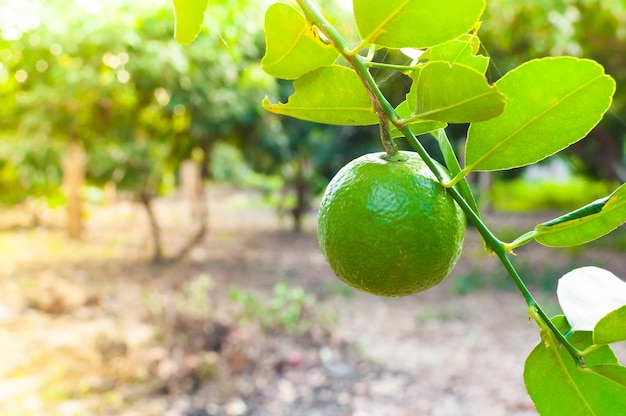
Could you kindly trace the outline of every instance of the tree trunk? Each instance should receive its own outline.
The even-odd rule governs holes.
[[[204,200],[204,196],[201,172],[201,166],[196,162],[192,160],[184,160],[180,166],[180,177],[182,194],[189,207],[192,218],[204,222],[203,218],[206,214],[206,204]]]
[[[82,235],[83,223],[82,225],[81,191],[84,184],[86,160],[85,152],[81,144],[75,142],[71,142],[68,146],[66,156],[63,162],[63,178],[65,191],[67,199],[67,228],[68,234],[71,239],[80,239]]]
[[[206,234],[207,228],[207,213],[206,200],[204,197],[204,189],[202,189],[201,206],[201,212],[199,218],[199,228],[190,239],[180,250],[177,254],[170,258],[167,258],[164,252],[161,236],[161,230],[155,213],[152,206],[153,197],[149,193],[145,192],[140,193],[139,199],[147,214],[149,221],[154,250],[151,262],[157,264],[174,263],[179,261],[189,254],[189,253],[197,244],[201,242]]]
[[[299,160],[298,163],[296,176],[293,185],[296,198],[296,202],[294,208],[292,209],[293,227],[293,232],[300,233],[302,230],[302,224],[304,216],[310,207],[311,191],[310,185],[307,179],[306,171],[310,169],[306,161]]]
[[[175,256],[171,258],[168,262],[176,262],[182,260],[195,246],[201,242],[206,234],[207,227],[206,226],[206,220],[200,220],[200,226],[196,232],[191,238],[181,249]],[[203,218],[207,218],[204,215]]]
[[[141,192],[139,196],[140,201],[145,210],[149,220],[150,227],[153,243],[153,250],[152,263],[164,263],[166,260],[163,250],[161,239],[161,233],[155,213],[152,206],[152,196],[147,192]]]
[[[115,182],[111,181],[105,183],[103,190],[103,201],[106,206],[112,206],[116,204],[117,200],[117,190]]]

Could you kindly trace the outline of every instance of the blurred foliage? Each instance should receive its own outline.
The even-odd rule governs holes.
[[[49,207],[55,207],[64,203],[64,199],[61,189],[62,182],[61,163],[61,154],[59,146],[41,137],[20,139],[8,138],[0,141],[0,204],[11,206],[23,202],[28,198],[45,198]]]
[[[48,196],[51,201],[59,201],[61,180],[60,165],[67,140],[81,141],[88,152],[88,180],[97,186],[112,180],[123,191],[157,194],[165,180],[176,174],[179,163],[198,150],[208,156],[203,159],[203,176],[272,192],[282,192],[296,221],[311,207],[312,195],[319,193],[342,165],[362,153],[380,150],[377,127],[358,128],[318,125],[265,113],[260,107],[262,97],[284,101],[292,91],[291,82],[277,81],[264,74],[259,64],[264,49],[263,12],[268,2],[218,0],[209,2],[202,33],[190,46],[180,46],[174,39],[173,9],[170,0],[148,0],[138,3],[115,0],[89,7],[87,3],[68,0],[10,0],[0,6],[0,176],[1,202],[10,205],[24,201],[29,195]],[[488,55],[493,59],[489,75],[494,80],[516,65],[537,56],[569,54],[597,59],[622,87],[626,83],[626,7],[622,0],[538,0],[531,2],[490,0],[480,33]],[[626,90],[619,87],[612,112],[594,133],[570,151],[577,171],[612,179],[625,172]],[[394,104],[403,98],[410,85],[402,74],[377,69],[374,76]],[[350,40],[356,33],[352,20],[343,18],[342,9],[325,0],[318,3],[327,10],[333,10],[332,22],[346,22],[338,28]],[[391,63],[406,63],[407,57],[392,50],[383,59]],[[463,137],[465,126],[451,126],[451,136]],[[439,153],[432,140],[423,141],[436,158]]]
[[[169,0],[156,0],[131,4],[117,0],[101,4],[100,10],[91,10],[69,0],[52,0],[45,2],[11,2],[2,9],[0,43],[0,132],[21,140],[27,136],[41,136],[53,142],[61,150],[68,139],[82,142],[88,153],[88,181],[98,185],[111,181],[121,190],[143,195],[156,194],[163,179],[175,173],[180,162],[199,150],[205,154],[203,172],[205,178],[217,173],[219,180],[232,180],[238,185],[277,191],[277,178],[282,177],[281,192],[291,194],[295,215],[300,216],[307,210],[313,193],[319,193],[333,174],[345,163],[377,142],[377,130],[363,131],[318,125],[274,116],[263,111],[259,105],[264,96],[283,99],[289,95],[291,83],[279,84],[260,69],[260,60],[264,50],[263,11],[267,2],[224,0],[210,2],[202,32],[191,45],[181,46],[174,39],[173,9]],[[214,147],[218,142],[232,147]],[[241,153],[249,166],[238,159]],[[355,31],[352,26],[343,28],[348,32]],[[231,161],[238,168],[227,168]]]
[[[489,196],[495,209],[499,211],[528,212],[551,209],[566,210],[573,210],[583,206],[597,199],[602,198],[611,193],[616,187],[604,181],[593,180],[580,176],[576,176],[564,181],[556,181],[548,179],[542,180],[531,180],[519,178],[508,181],[498,181],[494,183]]]
[[[244,188],[260,190],[266,197],[284,187],[284,181],[282,177],[278,175],[264,175],[253,170],[245,160],[240,149],[228,143],[225,142],[216,144],[211,155],[211,161],[210,165],[212,169],[211,173],[214,180],[219,183],[226,183]]]
[[[119,190],[135,190],[139,191],[146,190],[156,190],[161,182],[162,173],[165,167],[159,165],[163,163],[166,155],[166,143],[160,142],[150,143],[148,141],[136,140],[115,144],[105,144],[93,148],[89,155],[89,164],[90,177],[93,182],[102,185],[109,181],[114,182]]]
[[[88,176],[94,183],[115,182],[120,189],[136,192],[156,191],[163,174],[176,170],[179,162],[189,157],[194,147],[210,152],[214,143],[224,137],[246,131],[253,124],[262,119],[259,103],[262,97],[273,89],[274,81],[263,75],[258,66],[263,47],[260,16],[261,5],[254,2],[221,1],[209,10],[207,26],[199,39],[190,46],[183,47],[174,41],[171,4],[167,1],[153,1],[146,4],[126,5],[120,2],[107,3],[96,15],[70,1],[57,0],[38,4],[34,11],[38,20],[28,28],[4,27],[0,41],[0,131],[21,141],[26,137],[43,137],[54,143],[76,140],[83,142],[89,155]],[[24,20],[30,10],[17,8]]]

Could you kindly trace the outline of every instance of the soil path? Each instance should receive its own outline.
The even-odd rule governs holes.
[[[334,277],[317,248],[314,217],[308,219],[303,234],[295,235],[256,194],[215,187],[210,190],[210,229],[207,238],[182,263],[158,266],[147,264],[149,237],[148,226],[142,212],[131,203],[90,208],[87,233],[84,242],[69,242],[59,228],[11,230],[0,233],[3,260],[0,270],[0,355],[0,407],[2,415],[138,415],[405,416],[537,415],[522,380],[524,358],[539,341],[538,330],[528,319],[522,297],[506,287],[507,277],[494,260],[485,255],[476,232],[469,230],[461,260],[450,277],[441,285],[425,293],[401,299],[378,298],[349,290]],[[537,283],[536,294],[551,313],[559,313],[552,293],[546,290],[558,277],[545,274],[589,261],[617,272],[626,270],[625,256],[602,248],[571,253],[531,246],[519,250],[517,260],[525,271],[546,277]],[[185,203],[174,198],[160,201],[156,208],[173,253],[194,230]],[[503,228],[525,230],[541,218],[517,217],[493,219],[504,223]],[[302,306],[300,332],[282,312],[295,304]],[[288,295],[277,294],[277,283],[283,283]],[[234,302],[232,292],[245,296]]]

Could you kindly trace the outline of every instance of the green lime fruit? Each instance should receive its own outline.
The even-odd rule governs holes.
[[[369,293],[382,296],[404,296],[430,289],[440,283],[450,272],[460,256],[466,227],[466,219],[463,211],[441,185],[432,172],[416,152],[400,152],[390,158],[384,153],[367,154],[352,161],[342,168],[330,182],[321,201],[318,217],[318,239],[321,250],[336,275],[350,286]]]

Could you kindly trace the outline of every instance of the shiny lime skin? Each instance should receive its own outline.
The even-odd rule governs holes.
[[[404,296],[423,291],[440,283],[453,268],[461,253],[466,224],[465,216],[462,210],[447,193],[421,158],[414,152],[401,152],[398,156],[405,161],[388,161],[384,159],[385,153],[367,154],[352,161],[342,168],[330,182],[321,201],[318,217],[318,239],[321,250],[336,275],[348,285],[372,294],[384,296]]]

